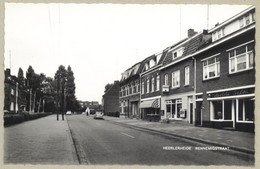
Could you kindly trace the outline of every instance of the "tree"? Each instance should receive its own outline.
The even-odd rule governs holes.
[[[74,80],[75,82],[74,74],[70,66],[68,66],[67,71],[67,75],[66,92],[66,104],[67,110],[75,111],[77,108],[77,100],[75,96],[75,92],[76,86],[75,88],[75,84]]]
[[[18,76],[17,76],[19,84],[22,85],[24,85],[24,74],[22,69],[20,67],[18,71]]]
[[[114,85],[109,83],[105,85],[105,92],[113,86]]]
[[[55,74],[55,79],[57,83],[57,96],[56,94],[57,110],[59,110],[62,114],[62,120],[64,120],[64,114],[66,110],[65,109],[65,91],[64,93],[65,89],[65,84],[67,80],[67,71],[63,65],[60,65],[58,69]],[[57,120],[59,119],[58,112],[57,113]]]

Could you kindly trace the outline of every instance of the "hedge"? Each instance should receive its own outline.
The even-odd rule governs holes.
[[[24,113],[5,113],[4,116],[4,127],[6,127],[16,124],[21,123],[25,121],[32,120],[43,117],[50,115],[52,113],[35,113],[31,114],[27,112],[22,112]]]
[[[107,112],[106,114],[107,116],[120,117],[120,113],[118,112]]]

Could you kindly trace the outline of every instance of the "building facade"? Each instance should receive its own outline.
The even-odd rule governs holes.
[[[196,65],[197,69],[196,76],[196,125],[206,126],[220,128],[231,128],[241,130],[250,131],[254,131],[254,115],[255,93],[255,64],[254,60],[255,56],[255,18],[255,7],[251,7],[208,31],[212,38],[210,42],[193,55],[197,60]]]
[[[189,29],[188,32],[188,38],[187,38],[168,48],[169,49],[165,58],[163,62],[163,66],[160,68],[161,74],[162,93],[161,100],[161,107],[163,114],[163,118],[173,120],[177,120],[186,122],[194,125],[194,117],[195,103],[194,99],[195,95],[195,80],[194,76],[195,68],[195,62],[194,58],[190,56],[197,50],[203,39],[203,33],[196,33],[193,29]]]
[[[147,58],[143,61],[144,66],[143,67],[140,75],[141,81],[141,101],[140,105],[141,111],[141,118],[144,119],[153,120],[157,121],[161,119],[161,79],[160,71],[159,69],[162,65],[162,63],[166,55],[167,51],[168,50],[164,50]]]
[[[120,88],[119,85],[119,81],[114,81],[113,85],[106,91],[102,98],[102,101],[103,113],[106,115],[110,113],[114,113],[119,112],[119,92]]]
[[[125,115],[125,117],[135,118],[140,118],[140,72],[142,68],[142,62],[140,62],[128,69],[123,73],[122,72],[122,77],[120,83],[120,91],[119,95],[120,107],[120,113],[121,115]]]

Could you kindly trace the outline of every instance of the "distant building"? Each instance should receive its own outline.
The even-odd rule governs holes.
[[[121,74],[122,76],[121,80],[120,81],[120,92],[119,96],[120,106],[120,114],[124,114],[127,117],[135,117],[140,118],[140,72],[142,68],[142,62],[139,62]]]
[[[103,94],[102,101],[103,112],[106,116],[109,113],[119,112],[119,89],[120,91],[119,81],[114,81],[113,85],[108,89],[106,90],[104,96]]]
[[[101,106],[98,101],[79,101],[79,103],[82,109],[87,109],[87,108],[96,110],[100,110],[101,108]]]
[[[27,103],[26,98],[27,92],[23,84],[19,84],[16,76],[12,76],[10,73],[10,69],[6,69],[5,72],[4,89],[5,93],[4,104],[4,111],[16,113],[21,111],[25,111],[27,106]]]

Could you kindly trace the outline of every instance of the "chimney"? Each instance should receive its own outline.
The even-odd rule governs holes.
[[[205,35],[209,34],[208,33],[208,30],[205,30],[204,28],[203,33]]]
[[[10,76],[10,69],[8,67],[5,72],[6,77],[7,76]]]
[[[194,31],[194,29],[188,29],[188,38],[189,38],[196,34],[197,32]]]

